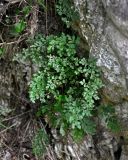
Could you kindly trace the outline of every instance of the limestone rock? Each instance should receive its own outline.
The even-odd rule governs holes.
[[[116,0],[98,0],[100,1],[94,0],[93,1],[87,0],[74,0],[74,3],[79,13],[80,17],[80,27],[82,35],[88,42],[90,46],[90,57],[95,57],[97,60],[97,65],[102,69],[103,77],[103,78],[105,85],[103,92],[105,97],[110,101],[115,103],[119,103],[120,102],[124,99],[128,99],[128,13],[127,9],[128,5],[127,0],[122,1]]]
[[[112,103],[115,107],[118,116],[120,120],[122,125],[125,129],[118,135],[113,135],[107,131],[100,132],[100,137],[97,137],[98,142],[92,141],[92,145],[91,149],[94,149],[94,152],[91,152],[91,158],[89,157],[90,153],[89,149],[85,146],[83,148],[81,144],[80,149],[85,148],[84,154],[89,155],[85,159],[89,160],[90,159],[95,160],[93,159],[110,160],[128,160],[128,146],[126,138],[127,138],[128,116],[128,73],[128,4],[127,0],[92,0],[94,1],[86,0],[73,0],[77,11],[78,11],[80,17],[79,24],[77,29],[80,34],[88,43],[90,48],[90,52],[89,56],[97,59],[97,65],[101,68],[102,72],[102,78],[105,85],[102,91],[102,98],[105,103]],[[89,138],[87,138],[85,142],[86,143],[88,142]],[[98,157],[94,153],[98,153]]]

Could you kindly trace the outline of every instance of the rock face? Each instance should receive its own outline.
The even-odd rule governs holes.
[[[0,61],[0,89],[1,87],[0,94],[0,116],[6,116],[12,111],[14,107],[19,106],[20,106],[20,108],[24,107],[27,100],[25,96],[27,95],[25,95],[27,88],[27,84],[30,80],[31,76],[31,69],[30,65],[26,64],[19,64],[18,62],[14,62],[14,61],[1,58]],[[19,104],[20,102],[25,103],[23,104]]]
[[[127,122],[128,112],[128,0],[92,0],[94,1],[86,0],[74,0],[74,4],[80,16],[79,28],[78,29],[81,33],[82,37],[87,41],[90,47],[90,57],[93,57],[97,59],[97,65],[101,68],[104,82],[105,86],[103,90],[103,98],[105,103],[113,103],[121,120],[122,120],[124,127],[128,126]],[[100,154],[100,158],[97,159],[107,160],[110,159],[117,159],[124,160],[128,159],[128,155],[124,154],[128,152],[126,145],[121,148],[122,151],[119,157],[116,156],[116,152],[111,148],[114,156],[111,154],[109,158],[104,155]],[[127,137],[123,134],[124,138]],[[113,144],[110,142],[111,146]],[[107,142],[106,145],[107,147]],[[118,150],[119,152],[119,147]]]
[[[121,135],[115,135],[102,128],[95,136],[86,135],[82,143],[78,144],[74,143],[70,137],[67,139],[69,139],[66,143],[62,143],[62,139],[58,136],[60,138],[57,138],[57,133],[53,134],[54,140],[54,148],[57,158],[58,159],[71,160],[128,160],[128,145],[126,140],[128,135],[127,126],[128,128],[128,1],[126,0],[73,0],[75,7],[78,12],[80,16],[79,25],[78,29],[82,37],[88,42],[90,50],[90,57],[93,57],[97,59],[97,65],[101,68],[104,82],[105,86],[103,89],[103,93],[102,98],[105,103],[112,103],[115,107],[119,117],[126,129],[119,134]],[[0,61],[0,79],[1,83],[0,85],[1,89],[0,96],[0,112],[4,115],[10,112],[7,106],[10,106],[11,96],[14,97],[18,96],[19,97],[24,94],[24,89],[31,76],[31,67],[26,65],[19,66],[19,64],[12,63],[8,63],[2,59]],[[17,94],[12,96],[12,92]],[[16,86],[14,91],[14,85]],[[4,106],[4,112],[2,109]],[[17,79],[13,78],[16,77]]]
[[[90,55],[91,57],[95,57],[97,60],[97,65],[101,67],[103,74],[104,81],[106,85],[104,89],[104,96],[110,101],[114,102],[115,104],[120,102],[125,99],[126,100],[128,100],[128,10],[127,12],[128,2],[125,0],[121,1],[117,0],[103,0],[95,1],[97,0],[92,1],[86,0],[74,0],[74,3],[80,15],[80,27],[82,34],[82,35],[88,42],[90,46]]]

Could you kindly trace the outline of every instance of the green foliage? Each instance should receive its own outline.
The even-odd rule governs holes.
[[[21,9],[23,10],[19,10],[17,7],[16,12],[17,13],[15,13],[18,18],[19,16],[19,21],[12,25],[11,29],[11,33],[13,36],[17,36],[21,34],[25,29],[27,24],[27,18],[31,11],[31,6],[30,5],[26,5],[26,6]],[[9,21],[9,19],[6,20]]]
[[[30,47],[23,50],[22,55],[25,59],[31,59],[32,62],[38,66],[38,72],[34,74],[33,78],[30,84],[30,90],[29,92],[31,101],[35,103],[37,99],[40,100],[42,106],[37,115],[46,117],[48,124],[55,128],[58,128],[62,136],[66,135],[67,133],[71,133],[72,137],[77,140],[80,140],[82,135],[86,134],[95,134],[96,130],[96,125],[93,119],[94,114],[98,108],[98,116],[102,118],[106,124],[107,127],[113,131],[119,131],[119,124],[117,120],[114,108],[111,106],[101,106],[96,109],[95,106],[95,101],[99,99],[98,91],[103,85],[100,78],[100,74],[98,69],[96,66],[95,60],[90,59],[80,58],[77,54],[76,48],[80,40],[74,36],[66,35],[62,33],[62,35],[58,36],[51,35],[46,37],[38,36],[33,40],[29,41]]]
[[[23,51],[21,56],[21,58],[19,54],[19,56],[20,60],[22,58],[24,60],[32,60],[33,63],[41,67],[43,65],[41,64],[45,62],[42,60],[46,57],[43,56],[45,56],[44,54],[46,51],[46,41],[42,36],[38,36],[33,40],[28,40],[28,42],[30,46],[31,47],[26,48],[28,49],[23,49]]]
[[[38,65],[39,71],[35,73],[32,80],[30,84],[30,98],[32,102],[36,102],[36,100],[40,100],[42,106],[40,115],[44,115],[51,126],[60,129],[60,133],[64,136],[68,131],[72,131],[72,136],[76,137],[76,133],[79,133],[78,138],[84,133],[94,134],[96,125],[92,120],[92,116],[93,116],[92,112],[95,106],[95,100],[99,100],[98,94],[98,90],[102,87],[102,83],[100,79],[99,71],[94,60],[88,60],[84,58],[79,58],[77,55],[76,49],[79,39],[74,36],[71,36],[63,34],[60,36],[49,36],[45,38],[40,36],[39,36],[34,40],[31,43],[29,48],[23,50],[22,55],[26,59],[31,59],[34,64]]]
[[[23,20],[18,21],[20,22],[15,23],[12,29],[12,33],[16,35],[21,34],[19,33],[23,32],[26,27],[26,22]]]
[[[5,51],[5,48],[1,47],[0,48],[0,57],[4,55]]]
[[[22,10],[22,12],[25,17],[28,16],[31,10],[31,6],[25,6]]]
[[[44,0],[37,0],[37,2],[39,5],[40,6],[45,10],[46,10],[46,8]]]
[[[72,22],[79,19],[78,13],[76,11],[73,4],[72,0],[58,0],[58,2],[56,6],[56,9],[58,14],[61,18],[63,22],[68,26],[66,27],[71,27],[69,26],[73,23]]]
[[[119,126],[121,126],[118,120],[115,112],[115,108],[110,105],[103,105],[105,106],[100,106],[98,110],[98,112],[99,114],[97,115],[101,116],[99,117],[103,119],[107,127],[108,128],[114,132],[117,132],[121,130],[121,127]]]
[[[83,130],[79,129],[75,128],[77,129],[72,130],[71,133],[72,136],[74,141],[77,143],[78,143],[83,140],[84,135],[85,137],[85,132]]]
[[[38,73],[34,75],[33,79],[30,85],[30,88],[32,88],[32,91],[30,91],[30,98],[32,102],[35,102],[35,100],[40,99],[40,101],[43,101],[44,103],[45,99],[45,91],[46,85],[45,76],[42,72],[38,72]]]
[[[33,153],[37,156],[39,157],[44,156],[42,155],[46,152],[46,148],[49,144],[49,138],[47,134],[44,129],[40,129],[36,134],[34,138],[33,139],[32,147],[33,149]]]

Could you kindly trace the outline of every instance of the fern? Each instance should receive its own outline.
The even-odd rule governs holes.
[[[71,26],[73,22],[79,19],[79,16],[77,12],[74,7],[73,2],[72,0],[58,0],[58,3],[56,5],[56,9],[58,14],[61,18],[63,22],[67,25],[67,29],[68,28]]]
[[[121,126],[118,120],[117,116],[115,112],[115,108],[113,106],[109,105],[103,105],[98,108],[98,113],[99,117],[103,120],[106,125],[107,128],[114,132],[119,132],[121,130]]]
[[[46,151],[46,149],[49,143],[49,138],[45,131],[43,130],[45,129],[40,129],[36,134],[34,138],[33,139],[32,144],[33,152],[36,156],[40,157],[44,155]]]
[[[117,120],[116,116],[115,111],[112,106],[104,106],[95,108],[95,101],[99,100],[98,90],[103,86],[102,82],[100,78],[100,72],[96,65],[96,61],[92,59],[80,58],[78,55],[77,50],[77,46],[80,40],[74,36],[65,35],[63,32],[60,36],[56,36],[52,35],[45,37],[41,36],[37,36],[34,40],[30,41],[30,46],[26,49],[23,50],[22,54],[23,58],[31,60],[34,64],[38,66],[38,72],[35,73],[30,83],[30,88],[29,93],[31,101],[35,103],[39,99],[41,103],[41,107],[38,113],[39,116],[44,116],[51,127],[58,128],[62,136],[64,136],[68,133],[71,133],[72,137],[76,139],[80,140],[85,133],[90,134],[95,134],[96,130],[96,124],[93,119],[94,119],[94,115],[102,118],[105,123],[107,128],[111,129],[113,131],[119,131],[120,125]]]
[[[40,36],[37,37],[30,45],[29,49],[24,49],[22,54],[26,58],[31,59],[34,64],[38,65],[39,68],[37,73],[35,73],[32,80],[30,84],[30,90],[29,92],[31,101],[34,102],[39,99],[42,104],[41,111],[40,115],[47,117],[47,121],[52,127],[59,128],[60,132],[63,136],[70,131],[77,130],[82,133],[87,133],[94,134],[96,125],[92,120],[93,115],[93,111],[95,107],[95,100],[99,100],[98,91],[102,86],[102,82],[100,78],[100,74],[98,69],[94,60],[88,60],[84,58],[78,58],[76,49],[79,39],[74,36],[65,35],[63,32],[61,36],[54,36],[52,35],[45,38]]]

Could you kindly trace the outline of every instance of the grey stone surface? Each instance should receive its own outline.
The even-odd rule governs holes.
[[[120,120],[123,127],[123,131],[118,135],[114,135],[108,131],[100,132],[100,138],[97,137],[98,141],[96,144],[93,140],[94,148],[93,146],[95,152],[91,153],[91,159],[90,156],[90,152],[88,148],[84,145],[84,153],[88,155],[85,159],[90,160],[88,159],[115,160],[119,159],[122,160],[128,160],[128,146],[127,142],[128,114],[128,0],[92,0],[94,1],[88,0],[73,0],[76,8],[80,16],[79,26],[78,30],[81,36],[88,42],[90,49],[90,57],[93,57],[97,59],[97,65],[101,68],[102,72],[102,78],[105,85],[103,89],[102,96],[104,103],[112,103],[115,107],[118,116]],[[85,143],[88,143],[89,139],[88,137]],[[97,159],[97,155],[93,153],[98,153],[99,157]],[[81,144],[81,149],[83,148]],[[124,142],[122,139],[123,136]]]
[[[74,0],[74,3],[79,13],[80,17],[80,27],[82,35],[88,42],[90,46],[90,57],[95,57],[97,60],[97,64],[102,70],[104,83],[106,84],[104,88],[104,97],[105,95],[109,102],[110,101],[117,103],[121,102],[124,99],[128,99],[128,37],[128,4],[127,0],[120,1],[118,0],[98,0],[100,1],[94,0],[93,1],[87,0]]]
[[[31,76],[31,66],[27,64],[22,64],[17,62],[5,60],[4,59],[0,59],[0,115],[6,116],[14,106],[11,106],[17,103],[16,101],[22,100],[24,96],[23,94],[24,94],[27,89],[28,85],[27,87],[28,82],[30,82]],[[20,107],[22,107],[21,105]]]

